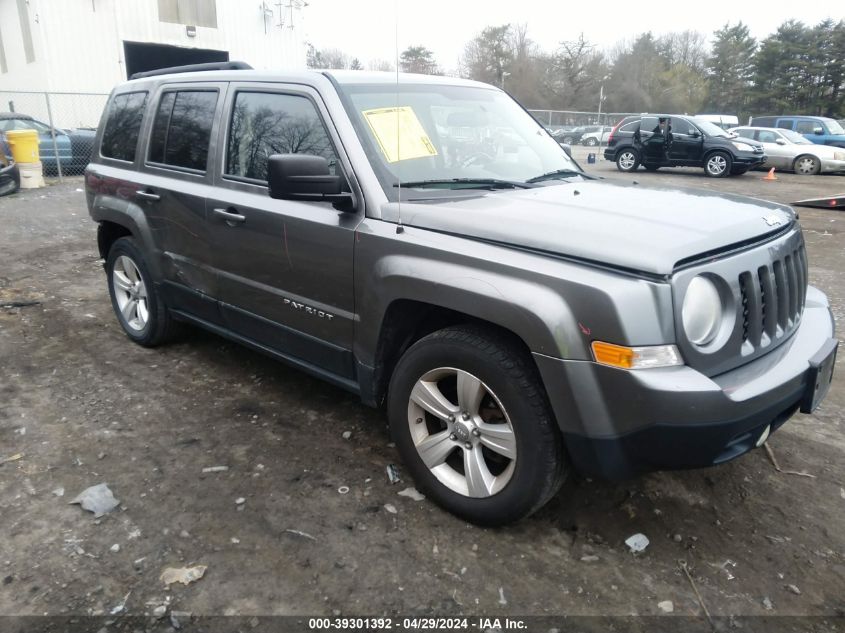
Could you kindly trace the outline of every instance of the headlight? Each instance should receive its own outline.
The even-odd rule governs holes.
[[[732,141],[732,143],[735,147],[737,149],[741,151],[745,151],[752,152],[754,151],[754,147],[748,144],[740,142]]]
[[[696,345],[702,346],[711,342],[717,335],[721,324],[723,308],[718,289],[712,281],[702,276],[696,276],[690,283],[687,289],[682,308],[682,322],[685,333],[689,341]]]
[[[834,160],[841,161],[845,161],[845,152],[834,152]]]

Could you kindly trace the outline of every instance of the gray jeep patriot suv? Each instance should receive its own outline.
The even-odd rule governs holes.
[[[359,395],[365,404],[385,407],[392,437],[418,487],[442,507],[471,521],[494,526],[527,516],[555,494],[571,467],[591,476],[620,478],[655,469],[700,467],[725,462],[759,445],[798,410],[811,412],[829,389],[836,349],[833,318],[824,294],[808,285],[808,266],[800,227],[790,207],[746,198],[678,188],[648,188],[628,182],[602,182],[583,173],[552,137],[504,92],[488,85],[445,77],[318,71],[279,74],[253,71],[234,63],[208,70],[175,69],[147,74],[115,87],[102,118],[93,161],[86,170],[87,197],[117,319],[131,341],[150,347],[170,339],[182,322],[198,325],[300,368]]]

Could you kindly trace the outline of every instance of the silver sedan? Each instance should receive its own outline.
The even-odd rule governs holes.
[[[813,175],[821,173],[845,173],[845,149],[813,143],[794,131],[776,128],[754,127],[738,127],[730,130],[742,137],[756,140],[763,144],[767,160],[762,167],[766,169],[774,167],[778,170],[791,171],[801,175]]]

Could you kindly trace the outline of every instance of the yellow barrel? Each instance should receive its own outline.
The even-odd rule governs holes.
[[[18,163],[36,163],[40,161],[39,152],[39,138],[37,130],[26,129],[22,130],[11,130],[4,133],[10,146],[14,160]]]

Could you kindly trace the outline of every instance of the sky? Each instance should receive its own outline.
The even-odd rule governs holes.
[[[727,22],[742,21],[750,27],[752,35],[760,39],[773,32],[784,21],[791,18],[813,25],[826,18],[845,19],[845,4],[840,0],[796,2],[792,0],[709,0],[705,3],[640,1],[636,2],[594,2],[538,0],[359,0],[307,0],[308,4],[299,11],[301,35],[318,48],[338,48],[366,64],[371,59],[394,60],[397,35],[399,52],[412,45],[423,45],[434,51],[438,63],[447,71],[456,69],[465,44],[486,26],[510,23],[527,23],[529,36],[545,50],[554,50],[560,41],[576,39],[582,31],[586,39],[607,50],[617,42],[650,30],[656,35],[672,31],[697,30],[709,35]]]

